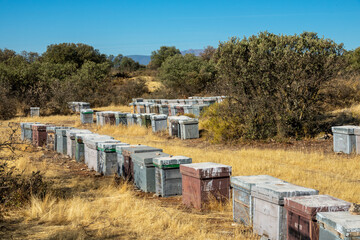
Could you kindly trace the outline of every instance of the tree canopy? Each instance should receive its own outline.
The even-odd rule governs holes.
[[[151,56],[151,60],[149,64],[150,68],[154,69],[158,69],[167,58],[178,54],[181,54],[180,50],[174,47],[175,46],[170,47],[166,46],[161,46],[159,50],[155,51],[152,52]]]

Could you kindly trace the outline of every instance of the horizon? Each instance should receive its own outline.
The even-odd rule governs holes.
[[[217,47],[219,42],[225,41],[234,36],[241,38],[257,34],[266,31],[276,34],[292,35],[301,33],[305,31],[316,32],[318,36],[333,40],[338,44],[343,43],[346,50],[353,50],[360,46],[360,33],[358,29],[360,22],[358,15],[360,11],[360,1],[354,0],[344,2],[332,1],[321,1],[313,2],[308,0],[300,3],[283,1],[270,2],[263,0],[254,2],[236,1],[228,1],[224,4],[220,4],[216,1],[181,1],[165,2],[160,1],[144,2],[108,1],[104,2],[92,1],[53,1],[49,2],[42,0],[37,2],[0,0],[0,21],[4,24],[0,24],[0,49],[11,49],[18,53],[22,51],[44,53],[48,45],[62,43],[82,43],[90,45],[107,55],[143,55],[147,56],[162,46],[174,46],[182,51],[192,49],[203,49],[208,46]]]

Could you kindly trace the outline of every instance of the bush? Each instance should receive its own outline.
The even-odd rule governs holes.
[[[319,38],[315,33],[304,32],[300,35],[279,35],[263,32],[258,35],[242,39],[233,37],[227,42],[221,42],[214,56],[218,73],[217,89],[219,94],[228,96],[229,100],[227,106],[217,109],[220,115],[227,118],[230,123],[236,125],[236,135],[230,134],[236,138],[259,139],[264,139],[276,137],[300,137],[316,135],[315,127],[318,123],[319,116],[323,115],[325,111],[322,104],[321,91],[329,81],[333,80],[344,67],[345,62],[343,45],[334,42],[328,39]]]
[[[136,98],[141,97],[145,94],[148,94],[149,92],[148,88],[144,79],[140,78],[133,80],[128,80],[123,83],[116,92],[113,93],[115,97],[115,103],[120,104],[127,104],[131,102],[132,98]]]
[[[9,96],[9,92],[6,88],[2,87],[0,87],[0,119],[3,120],[7,120],[12,118],[16,115],[17,111],[17,104],[15,100],[11,97]]]

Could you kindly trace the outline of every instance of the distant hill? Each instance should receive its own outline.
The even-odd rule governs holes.
[[[151,59],[151,57],[147,55],[128,55],[127,57],[131,58],[135,61],[140,63],[142,65],[148,65]]]
[[[205,50],[201,49],[187,49],[189,50],[185,50],[181,51],[182,56],[183,55],[188,54],[194,54],[196,56],[200,56],[200,54]]]

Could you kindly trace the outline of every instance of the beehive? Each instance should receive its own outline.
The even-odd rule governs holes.
[[[130,144],[124,143],[119,143],[121,142],[115,143],[106,143],[100,142],[99,144],[98,142],[99,160],[99,172],[106,176],[113,175],[118,173],[118,166],[116,148],[118,146],[127,146]]]
[[[155,167],[155,182],[156,194],[160,196],[165,197],[173,196],[182,194],[182,178],[179,167],[180,169],[181,164],[188,164],[192,162],[192,159],[184,156],[170,156],[168,157],[161,157],[153,159],[153,163]]]
[[[160,115],[152,115],[151,118],[151,122],[152,130],[153,132],[164,131],[167,129],[167,115],[162,114]]]
[[[200,209],[213,197],[219,201],[224,201],[230,199],[230,178],[232,170],[231,166],[216,163],[208,162],[203,163],[197,163],[180,165],[180,171],[182,175],[182,185],[183,203],[188,206],[192,206],[198,209]]]

